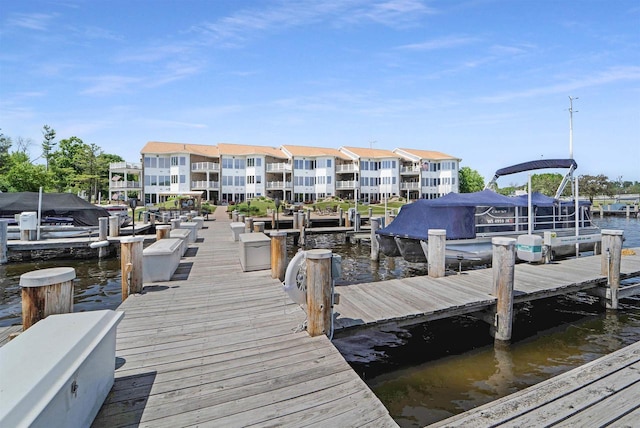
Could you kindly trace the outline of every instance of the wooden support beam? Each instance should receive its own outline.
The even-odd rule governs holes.
[[[143,287],[143,237],[127,237],[121,239],[121,251],[120,255],[121,261],[122,283],[122,301],[126,300],[129,294],[137,294],[141,292]]]
[[[497,237],[492,239],[493,251],[492,269],[493,273],[493,290],[492,294],[497,297],[495,327],[495,334],[494,336],[496,341],[510,341],[512,333],[513,311],[513,295],[516,251],[516,239],[510,238]]]
[[[323,249],[314,249],[306,252],[306,256],[307,270],[306,274],[307,288],[307,330],[310,336],[314,337],[323,334],[330,335],[331,313],[331,267],[332,251]]]
[[[286,238],[288,234],[284,231],[272,231],[270,235],[271,237],[271,278],[277,278],[281,281],[284,281],[287,264]]]
[[[379,260],[379,244],[376,238],[376,232],[380,227],[381,222],[381,218],[377,217],[370,217],[371,231],[371,238],[370,236],[371,244],[371,260],[375,260],[375,261]]]
[[[434,278],[445,277],[445,260],[446,238],[446,230],[442,229],[430,229],[428,232],[428,252],[427,256],[428,268],[428,276]]]
[[[620,276],[621,256],[623,237],[623,230],[608,230],[604,229],[601,231],[602,239],[601,268],[601,274],[607,276],[607,285],[610,290],[606,293],[609,297],[603,303],[607,309],[618,309],[618,301],[619,299],[618,292],[620,285]]]
[[[41,269],[23,274],[20,278],[20,283],[22,295],[22,319],[23,331],[25,331],[37,322],[45,318],[50,315],[69,313],[73,312],[73,298],[74,292],[73,281],[76,277],[75,269],[70,267],[60,267],[56,268]]]
[[[163,239],[168,238],[171,230],[171,226],[169,225],[158,225],[156,228],[156,240],[160,240]]]

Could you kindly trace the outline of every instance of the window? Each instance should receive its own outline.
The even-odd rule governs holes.
[[[157,176],[153,175],[151,176],[150,177],[150,185],[155,186],[157,185]]]
[[[186,157],[181,156],[180,158],[179,156],[179,164],[182,166],[186,165]]]
[[[331,184],[332,180],[332,177],[330,176],[325,177],[327,178],[327,184]]]
[[[247,176],[247,182],[248,184],[252,184],[255,183],[255,176]]]
[[[185,175],[180,175],[179,177],[181,185],[182,184],[186,183],[186,177]]]
[[[295,159],[294,162],[294,169],[303,169],[304,165],[304,161],[302,160]]]
[[[363,162],[361,162],[361,170],[369,170],[369,162],[367,161]]]
[[[248,158],[247,161],[247,167],[254,167],[255,165],[255,159],[253,158]]]
[[[315,161],[310,160],[306,160],[305,162],[304,160],[304,169],[311,170],[315,169]]]
[[[144,161],[144,166],[148,168],[156,168],[157,166],[157,158],[155,157],[145,156]]]
[[[234,162],[234,168],[237,169],[244,169],[245,167],[245,163],[243,159],[235,159]]]
[[[233,167],[233,159],[231,158],[223,158],[222,161],[222,168],[228,169],[232,169]]]
[[[162,176],[159,176],[158,183],[158,185],[163,186],[170,186],[170,176],[166,175]]]
[[[178,157],[176,156],[172,156],[171,159],[171,166],[177,166],[178,164]]]
[[[162,157],[158,158],[158,167],[161,168],[169,168],[170,166],[170,159],[165,157]]]
[[[332,165],[332,161],[331,159],[327,159],[326,162],[326,167],[330,168]]]
[[[145,186],[149,186],[150,184],[150,177],[149,175],[145,175],[144,178],[144,184]]]
[[[178,182],[178,175],[171,175],[171,184],[177,184]]]
[[[256,175],[256,183],[259,184],[263,181],[261,181],[261,177],[260,175]]]
[[[255,160],[255,164],[257,167],[261,167],[262,159],[260,158],[256,158]],[[258,195],[260,195],[259,193]]]

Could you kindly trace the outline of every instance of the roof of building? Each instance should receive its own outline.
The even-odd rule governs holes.
[[[393,150],[398,154],[403,154],[397,152],[403,152],[418,158],[421,160],[456,160],[460,161],[461,159],[441,152],[435,151],[421,150],[405,148],[400,148]]]
[[[198,154],[206,156],[217,157],[219,156],[218,146],[210,145],[191,144],[183,143],[161,142],[150,141],[141,149],[141,154],[160,154],[181,153]]]
[[[345,151],[349,152],[360,158],[397,158],[398,155],[389,150],[368,148],[354,147],[350,147],[342,146],[339,150],[344,152]]]
[[[313,147],[306,146],[288,145],[283,145],[281,147],[285,153],[288,153],[292,156],[306,156],[313,157],[330,156],[343,159],[352,159],[346,155],[342,152],[336,149],[331,148]]]
[[[221,143],[217,144],[220,155],[254,155],[258,154],[265,155],[286,159],[287,157],[280,149],[273,147],[266,146],[248,145]]]

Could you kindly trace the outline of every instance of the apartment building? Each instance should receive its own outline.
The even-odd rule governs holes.
[[[402,196],[410,199],[438,197],[450,192],[458,192],[458,172],[460,159],[440,152],[409,149],[386,150],[345,146],[337,149],[291,145],[275,147],[220,143],[216,145],[207,145],[161,142],[149,142],[141,149],[144,203],[154,204],[176,195],[202,195],[203,199],[218,203],[239,202],[262,196],[296,202],[314,201],[333,196],[373,203],[396,196]]]

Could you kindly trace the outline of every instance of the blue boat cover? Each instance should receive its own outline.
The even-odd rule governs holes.
[[[466,239],[475,237],[475,207],[528,207],[528,195],[513,197],[504,196],[488,189],[479,192],[467,193],[450,193],[440,198],[431,200],[421,199],[402,207],[394,221],[386,227],[377,231],[379,235],[398,236],[406,238],[426,240],[428,236],[428,229],[442,229],[446,230],[447,239]],[[532,195],[532,205],[536,207],[573,206],[573,201],[562,202],[535,191]],[[580,201],[581,206],[589,201]]]
[[[526,162],[496,170],[495,177],[497,178],[501,176],[527,171],[540,169],[559,168],[572,168],[577,169],[577,163],[572,159],[546,159],[540,160]]]

